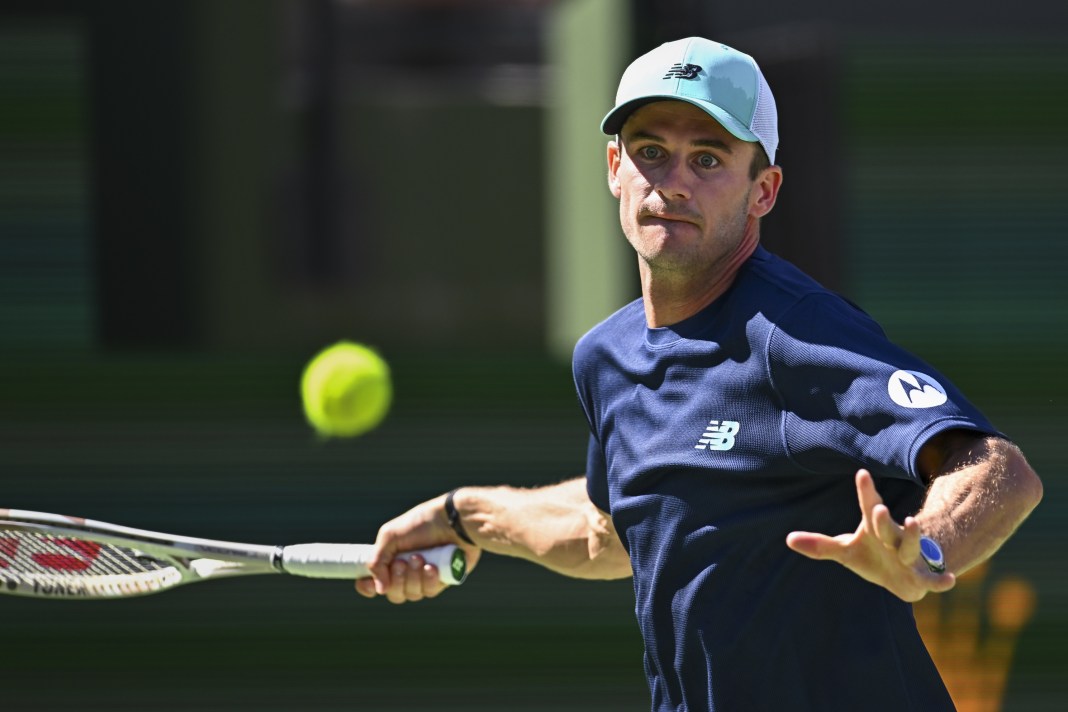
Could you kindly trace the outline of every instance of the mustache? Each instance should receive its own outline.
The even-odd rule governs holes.
[[[648,218],[655,218],[689,222],[699,225],[703,222],[700,215],[693,211],[685,208],[668,205],[644,205],[639,208],[637,219]]]

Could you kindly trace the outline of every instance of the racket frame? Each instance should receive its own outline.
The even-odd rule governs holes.
[[[139,550],[151,555],[157,553],[163,556],[189,559],[204,558],[240,563],[284,573],[281,564],[283,547],[242,543],[168,534],[76,517],[17,509],[0,509],[0,529],[18,529],[56,536],[86,539]]]
[[[105,593],[78,591],[77,577],[55,574],[56,593],[45,593],[43,597],[70,597],[111,598],[152,593],[190,582],[231,576],[276,573],[289,573],[300,576],[330,578],[357,578],[352,562],[340,565],[305,559],[304,552],[321,552],[323,547],[330,547],[332,558],[335,552],[349,551],[347,559],[356,551],[368,551],[369,545],[306,544],[290,547],[290,556],[285,555],[287,547],[244,543],[168,534],[76,517],[26,510],[0,508],[0,531],[20,531],[42,536],[98,542],[142,553],[174,569],[180,578],[162,574],[155,576],[148,572],[133,574],[115,574],[116,583],[124,577],[131,581],[140,576],[148,582],[143,589],[131,584],[135,591],[124,590],[122,586],[104,588]],[[432,554],[446,583],[458,584],[466,577],[466,568],[462,550],[450,545],[441,560],[435,549],[423,553],[430,560]],[[48,575],[30,574],[24,579],[12,572],[7,575],[0,568],[0,592],[29,596],[42,595],[34,581],[48,581]],[[71,592],[67,595],[58,581],[70,582]],[[81,585],[84,590],[86,580],[108,578],[95,574],[84,579]],[[292,568],[286,569],[287,558]]]

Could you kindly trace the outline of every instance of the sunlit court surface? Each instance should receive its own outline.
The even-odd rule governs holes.
[[[371,0],[177,2],[5,2],[0,15],[0,508],[53,512],[172,534],[249,543],[373,542],[380,525],[423,500],[462,485],[540,486],[582,474],[589,430],[575,394],[569,356],[581,334],[640,293],[605,175],[605,142],[598,129],[626,62],[661,42],[697,33],[730,42],[760,60],[779,103],[784,188],[762,231],[762,243],[871,313],[894,340],[934,364],[1025,451],[1046,487],[1042,504],[994,559],[913,607],[920,632],[960,712],[1058,712],[1068,707],[1068,580],[1063,565],[1068,303],[1060,268],[1068,261],[1068,204],[1063,200],[1068,72],[1068,8],[1027,0],[1007,18],[958,1],[937,8],[908,0],[893,21],[877,9],[817,10],[778,0],[761,11],[712,3]],[[13,710],[305,710],[641,712],[650,705],[632,582],[571,580],[517,559],[485,555],[470,578],[433,600],[397,606],[357,596],[350,581],[277,576],[235,578],[121,601],[44,600],[0,594],[7,649],[0,657],[0,700]],[[371,424],[341,438],[311,426],[302,405],[301,376],[311,357],[340,340],[366,344],[387,361],[392,394]],[[0,534],[0,584],[17,545]]]

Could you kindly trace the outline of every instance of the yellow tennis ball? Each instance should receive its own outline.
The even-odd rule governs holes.
[[[364,345],[343,341],[321,351],[306,365],[301,382],[301,392],[305,414],[309,422],[320,435],[332,437],[350,437],[362,434],[378,426],[387,414],[392,400],[392,385],[388,365],[377,353]]]

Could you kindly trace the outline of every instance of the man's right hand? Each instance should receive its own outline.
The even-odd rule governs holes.
[[[358,593],[368,598],[383,596],[395,604],[435,597],[448,587],[441,581],[436,567],[426,563],[420,556],[415,556],[408,562],[395,558],[399,553],[448,544],[457,544],[466,553],[468,573],[475,568],[481,555],[481,549],[463,542],[449,524],[444,511],[445,494],[418,505],[382,526],[377,535],[374,554],[370,563],[371,577],[357,580],[355,586]]]

